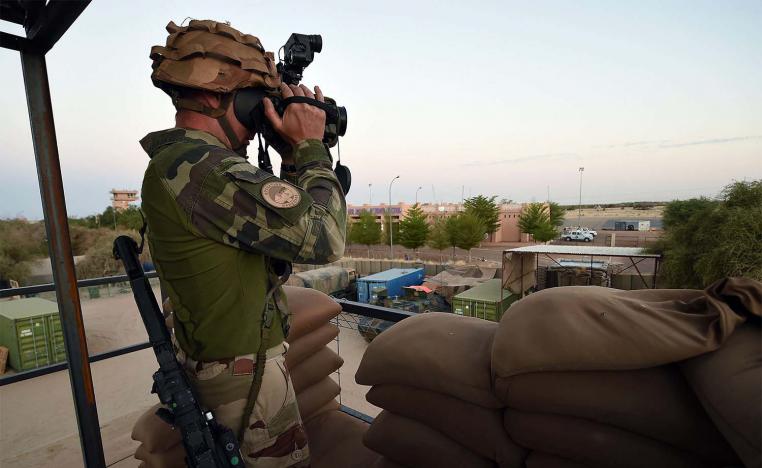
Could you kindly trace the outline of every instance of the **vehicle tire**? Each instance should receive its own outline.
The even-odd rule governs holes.
[[[569,237],[565,237],[564,240],[568,242],[569,241],[571,241],[571,238]]]
[[[591,239],[589,238],[585,238],[584,241],[587,242],[591,242]]]

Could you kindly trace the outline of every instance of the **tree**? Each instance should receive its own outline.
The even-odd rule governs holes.
[[[45,240],[45,231],[43,223],[38,222],[32,223],[24,219],[12,219],[8,220],[0,220],[0,280],[13,279],[24,285],[31,272],[31,265],[34,260],[44,257],[47,253],[47,248]]]
[[[469,263],[471,260],[471,249],[477,246],[483,240],[486,233],[484,225],[480,219],[474,214],[467,212],[463,212],[455,216],[450,217],[448,225],[453,246],[469,251]]]
[[[443,218],[437,218],[430,230],[427,245],[432,248],[440,251],[440,262],[442,261],[441,252],[446,248],[451,247],[450,239],[447,228],[447,219]]]
[[[718,279],[729,276],[742,276],[762,281],[762,180],[748,182],[736,182],[726,186],[718,200],[702,198],[671,202],[666,205],[664,215],[665,234],[659,243],[650,250],[664,254],[664,259],[661,274],[669,287],[702,289]]]
[[[370,246],[382,243],[381,242],[381,225],[376,222],[376,217],[368,211],[364,210],[359,213],[359,218],[356,222],[352,223],[349,233],[350,242],[360,244],[366,245],[368,249],[368,256],[370,259]]]
[[[565,218],[564,214],[566,210],[557,203],[549,201],[547,204],[548,205],[550,225],[558,227],[563,226]]]
[[[96,242],[84,254],[85,258],[76,264],[77,278],[83,279],[108,276],[112,276],[123,272],[123,267],[120,261],[114,259],[113,252],[113,241],[120,235],[129,235],[134,233],[129,232],[104,230],[103,235],[97,238]]]
[[[544,222],[535,227],[535,229],[532,235],[535,240],[544,243],[549,241],[555,239],[558,235],[557,227],[553,225],[549,222]]]
[[[484,227],[486,234],[491,234],[497,231],[500,226],[500,208],[495,201],[497,197],[495,196],[488,198],[482,195],[466,199],[464,203],[465,212],[475,216],[481,222]]]
[[[118,213],[118,226],[130,230],[139,231],[143,224],[143,218],[138,207],[130,206]]]
[[[548,210],[548,205],[541,203],[531,203],[524,208],[519,216],[519,220],[518,224],[521,231],[532,235],[534,239],[540,242],[546,242],[553,239],[557,236],[557,225],[554,225]]]
[[[417,203],[413,207],[409,209],[400,224],[399,237],[399,243],[405,247],[411,249],[416,250],[420,247],[426,244],[427,236],[428,238],[430,228],[428,224],[426,215]]]

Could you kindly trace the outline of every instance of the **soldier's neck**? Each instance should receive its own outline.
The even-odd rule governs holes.
[[[217,120],[199,113],[189,111],[181,110],[176,113],[176,127],[185,128],[203,131],[212,135],[221,141],[226,147],[230,149],[231,145],[229,140],[220,126]]]

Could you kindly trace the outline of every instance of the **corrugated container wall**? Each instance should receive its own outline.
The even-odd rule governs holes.
[[[422,284],[425,274],[423,268],[411,269],[395,268],[358,279],[357,283],[358,301],[364,303],[369,303],[372,298],[372,288],[386,288],[389,297],[401,296],[403,292],[402,288],[406,286],[418,285]]]
[[[452,310],[454,314],[480,318],[491,321],[498,322],[507,308],[516,300],[518,299],[518,295],[514,295],[507,289],[502,291],[502,308],[501,305],[500,279],[492,279],[476,286],[453,297],[452,304]]]
[[[0,344],[9,349],[9,364],[17,371],[27,370],[64,361],[66,357],[57,303],[39,298],[29,298],[16,300],[0,302]]]

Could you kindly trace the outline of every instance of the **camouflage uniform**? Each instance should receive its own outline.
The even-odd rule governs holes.
[[[247,466],[268,467],[301,466],[308,464],[309,451],[291,383],[283,362],[284,338],[288,328],[288,312],[282,288],[276,288],[270,301],[267,295],[273,280],[272,259],[317,264],[335,261],[344,253],[346,206],[343,192],[331,168],[330,155],[319,140],[305,140],[294,149],[295,172],[282,174],[280,179],[253,166],[214,137],[202,131],[174,128],[149,134],[140,142],[151,158],[145,174],[142,190],[143,206],[149,228],[148,240],[164,290],[169,294],[174,312],[175,336],[182,360],[204,406],[214,411],[219,421],[238,431],[254,371],[254,355],[262,344],[265,310],[272,317],[263,382],[241,446]]]

